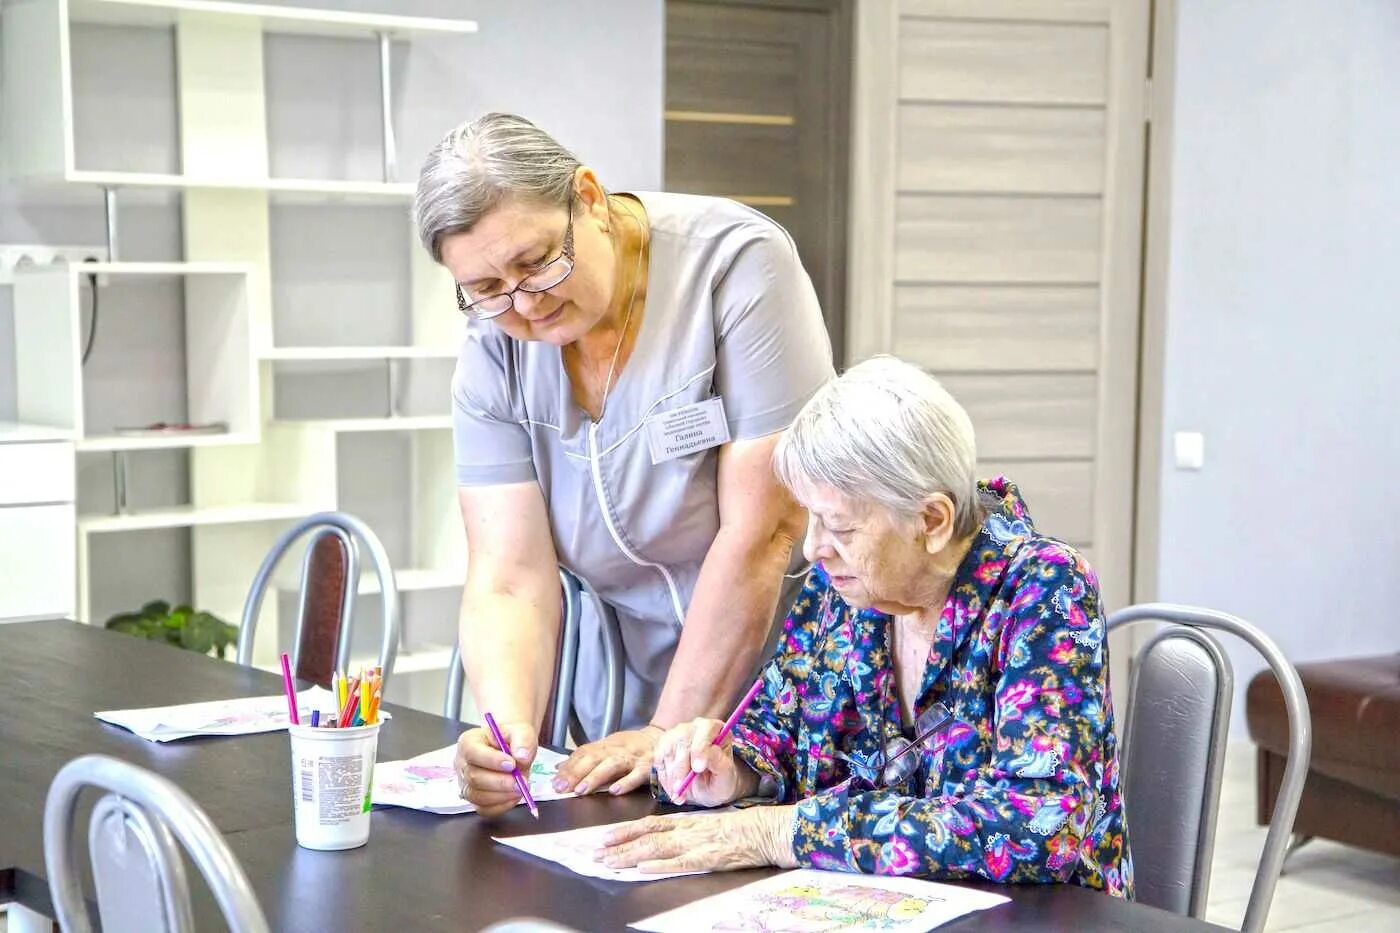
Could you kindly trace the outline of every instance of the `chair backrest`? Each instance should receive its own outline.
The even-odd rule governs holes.
[[[1207,900],[1221,780],[1233,692],[1233,675],[1227,658],[1217,642],[1203,631],[1173,624],[1159,631],[1135,656],[1125,731],[1122,780],[1129,816],[1137,901],[1178,913],[1203,918]]]
[[[378,661],[386,683],[391,675],[399,644],[400,602],[392,568],[382,543],[368,525],[354,516],[339,512],[321,512],[302,519],[286,530],[272,546],[254,578],[245,602],[236,656],[239,664],[252,665],[257,620],[275,569],[286,552],[304,535],[312,535],[303,562],[299,607],[292,662],[296,675],[327,686],[330,670],[326,661],[334,655],[334,670],[349,668],[354,604],[359,582],[359,545],[366,547],[379,584],[381,598],[382,640]],[[323,640],[334,627],[333,649]]]
[[[1122,754],[1123,786],[1139,901],[1199,917],[1204,915],[1233,678],[1227,661],[1215,642],[1194,629],[1224,631],[1245,640],[1265,658],[1281,685],[1290,724],[1289,752],[1279,796],[1255,876],[1242,927],[1246,933],[1262,931],[1277,883],[1310,761],[1311,723],[1307,700],[1297,671],[1268,636],[1243,619],[1215,610],[1153,602],[1128,607],[1111,614],[1106,625],[1110,632],[1140,622],[1166,622],[1175,625],[1152,638],[1137,658],[1131,686],[1131,706]]]
[[[614,610],[591,591],[573,574],[563,568],[559,571],[561,586],[561,624],[555,678],[540,735],[542,743],[562,749],[567,742],[573,713],[573,700],[582,613],[582,598],[585,593],[591,598],[603,633],[606,676],[605,711],[601,737],[617,730],[620,724],[623,688],[622,649],[620,630]],[[443,715],[450,719],[460,719],[465,683],[465,671],[461,664],[460,640],[454,646],[448,672]]]
[[[350,584],[358,564],[358,555],[350,537],[339,528],[324,528],[312,532],[306,551],[300,589],[299,624],[293,671],[297,678],[330,687],[333,672],[337,670],[339,645],[348,610],[353,608],[354,589]]]
[[[72,843],[80,791],[89,786],[108,791],[94,806],[89,827],[89,849],[101,929],[106,933],[186,933],[194,930],[187,878],[177,839],[207,883],[233,933],[269,933],[270,929],[241,867],[206,814],[184,791],[167,779],[132,764],[106,756],[87,755],[67,763],[55,777],[48,791],[44,817],[45,858],[52,898],[59,925],[67,933],[90,933],[93,929],[81,883],[78,848]]]

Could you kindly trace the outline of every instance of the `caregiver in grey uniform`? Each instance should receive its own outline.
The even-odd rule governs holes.
[[[604,689],[601,635],[591,613],[585,614],[574,700],[589,737],[560,769],[560,790],[628,792],[648,779],[656,740],[665,729],[698,716],[725,717],[744,690],[800,580],[784,577],[794,567],[806,517],[776,481],[769,462],[778,434],[833,372],[830,347],[814,290],[788,234],[764,215],[729,200],[685,195],[607,192],[593,172],[549,135],[517,115],[489,114],[455,129],[428,155],[417,188],[415,219],[425,248],[452,273],[467,326],[452,385],[456,472],[470,558],[459,626],[463,661],[478,709],[492,712],[518,761],[532,760],[553,679],[561,597],[556,566],[567,567],[616,610],[626,660],[622,730],[599,739]],[[508,761],[485,730],[472,729],[459,739],[457,766],[465,797],[490,816],[518,801]]]

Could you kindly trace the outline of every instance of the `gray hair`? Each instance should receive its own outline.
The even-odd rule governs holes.
[[[441,241],[448,235],[469,231],[487,213],[510,196],[561,205],[567,201],[580,160],[554,138],[521,116],[504,113],[489,113],[455,127],[429,153],[420,172],[414,203],[415,221],[421,243],[435,261],[441,263]]]
[[[793,492],[805,482],[820,482],[855,500],[874,501],[900,517],[921,513],[928,498],[939,492],[949,496],[955,509],[954,533],[960,537],[973,533],[982,521],[975,475],[976,453],[974,430],[966,411],[931,374],[894,357],[878,356],[854,366],[821,388],[804,406],[777,444],[773,458],[776,475]]]

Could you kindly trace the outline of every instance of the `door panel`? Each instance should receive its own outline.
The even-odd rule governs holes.
[[[900,34],[901,94],[905,100],[947,100],[1086,105],[1103,105],[1106,98],[1108,31],[1102,24],[1056,24],[909,19]]]
[[[1098,195],[1103,191],[1104,173],[1105,113],[1097,109],[928,104],[900,110],[900,159],[898,185],[904,191],[963,191],[967,192],[1032,191],[1044,193]]]
[[[896,204],[896,274],[898,282],[971,282],[1004,283],[1021,282],[1097,284],[1100,270],[1101,202],[1096,198],[964,196],[900,194]]]
[[[966,409],[976,429],[979,460],[1022,459],[1091,459],[1094,453],[1097,385],[1094,375],[1037,375],[1014,373],[946,374],[941,381]],[[1056,534],[1056,529],[1046,528],[1047,533]]]
[[[901,354],[940,374],[1012,368],[1034,372],[1066,371],[1092,372],[1096,366],[1100,299],[1097,286],[933,285],[900,285],[895,288],[894,342]]]

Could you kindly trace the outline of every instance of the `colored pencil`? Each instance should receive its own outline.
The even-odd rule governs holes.
[[[538,806],[530,792],[528,783],[521,771],[509,747],[506,743],[491,713],[486,711],[484,717],[494,740],[501,751],[511,759],[513,766],[512,772],[517,788],[533,817],[538,820],[539,816]]]
[[[712,742],[716,746],[722,745],[733,729],[745,710],[753,700],[762,687],[763,681],[761,675],[753,684],[734,710]],[[693,770],[683,779],[674,796],[676,803],[683,803],[686,794],[699,773]]]
[[[313,728],[319,728],[320,724],[320,709],[313,709],[311,713],[311,719],[310,726]]]
[[[280,658],[285,690],[289,711],[289,722],[296,725],[300,725],[296,694],[291,671],[288,653],[282,652]]]
[[[338,721],[341,728],[349,728],[352,724],[353,712],[358,695],[359,686],[352,678],[347,690],[347,699],[339,712]]]

